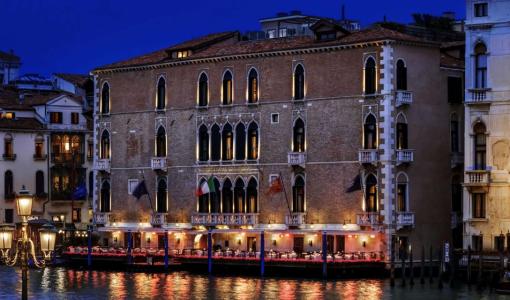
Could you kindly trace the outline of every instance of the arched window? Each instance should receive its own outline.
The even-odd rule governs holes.
[[[5,134],[4,139],[4,159],[8,160],[12,160],[14,157],[13,143],[13,139],[11,134]]]
[[[107,130],[103,130],[103,132],[101,136],[100,151],[100,159],[110,159],[110,138],[109,133]]]
[[[104,180],[101,186],[100,199],[100,211],[103,212],[110,212],[111,210],[111,191],[110,184],[108,180]]]
[[[209,159],[209,134],[206,126],[202,125],[199,129],[199,161],[208,161]]]
[[[451,148],[451,152],[454,153],[458,153],[459,151],[459,123],[458,119],[457,114],[453,114],[451,115],[450,124],[450,128]]]
[[[409,211],[408,210],[408,180],[406,175],[402,173],[397,176],[397,196],[396,211],[401,212]]]
[[[232,126],[228,123],[224,125],[222,133],[222,159],[225,160],[232,160],[233,158],[233,135]]]
[[[202,73],[200,76],[199,80],[198,97],[198,105],[202,107],[204,107],[208,105],[208,78],[206,74]]]
[[[369,57],[365,62],[364,79],[365,94],[369,95],[377,93],[376,92],[376,65],[375,61],[373,57]]]
[[[167,182],[165,178],[161,178],[158,180],[157,191],[157,196],[156,194],[157,200],[157,212],[160,213],[165,213],[168,211],[167,206]]]
[[[198,212],[201,213],[209,213],[209,194],[203,194],[198,197]],[[199,187],[201,187],[205,182],[206,184],[206,180],[204,178],[200,180]]]
[[[257,71],[253,68],[252,68],[249,73],[248,78],[248,103],[256,103],[258,100],[258,75]]]
[[[245,186],[244,181],[240,178],[238,178],[235,183],[234,192],[234,213],[244,213],[246,210],[246,200],[245,202],[246,197],[245,190]]]
[[[256,213],[258,209],[258,184],[255,178],[251,178],[249,182],[248,183],[246,194],[247,194],[247,201],[246,205],[247,213]]]
[[[156,109],[161,110],[165,109],[166,105],[166,83],[164,78],[162,77],[158,80],[157,89],[157,94]]]
[[[160,126],[158,129],[156,139],[156,157],[166,157],[167,153],[166,152],[167,148],[166,143],[166,133],[164,128],[162,127],[164,126]]]
[[[377,179],[373,174],[369,174],[366,179],[365,188],[365,211],[368,212],[377,212],[377,203],[378,199],[377,192]]]
[[[224,73],[223,79],[222,90],[222,104],[224,105],[228,105],[232,104],[232,102],[233,96],[232,98],[233,91],[232,78],[232,74],[229,70]]]
[[[221,195],[220,184],[217,178],[213,178],[214,190],[214,192],[209,193],[210,197],[210,212],[213,213],[219,213],[221,212],[220,207]]]
[[[236,144],[235,148],[236,156],[236,160],[245,160],[246,158],[246,129],[243,123],[238,123],[236,127]]]
[[[373,114],[369,114],[366,118],[365,120],[364,127],[364,149],[376,149],[377,147],[377,124],[375,116]]]
[[[110,90],[109,85],[108,83],[104,83],[101,94],[101,106],[100,104],[101,112],[102,114],[106,114],[110,113]]]
[[[487,88],[487,49],[484,43],[478,43],[475,47],[474,51],[475,55],[475,88]]]
[[[302,65],[298,64],[295,69],[294,74],[294,100],[300,100],[304,99],[304,88],[305,80],[304,69]]]
[[[403,60],[401,60],[401,59],[397,61],[396,68],[396,80],[397,90],[407,90],[407,68]]]
[[[94,173],[95,172],[91,171],[90,170],[88,178],[89,186],[88,185],[89,192],[89,196],[90,198],[92,194],[94,189]]]
[[[233,205],[233,195],[232,184],[229,178],[225,179],[225,180],[223,184],[222,193],[222,212],[225,213],[232,213],[234,208]]]
[[[220,127],[216,124],[214,124],[211,129],[211,161],[219,161],[221,157],[221,138]]]
[[[473,129],[474,133],[474,151],[475,155],[474,159],[474,163],[475,170],[486,170],[486,128],[484,123],[480,122],[475,125]]]
[[[408,126],[405,117],[401,114],[397,117],[396,132],[396,144],[397,150],[408,149]]]
[[[12,171],[8,170],[4,172],[4,193],[5,199],[13,199],[14,197],[14,190],[13,175]]]
[[[36,196],[43,196],[45,188],[44,187],[44,172],[40,170],[37,170],[35,176],[35,183],[36,191],[35,189]]]
[[[304,122],[300,118],[295,121],[293,129],[293,152],[304,152],[305,150],[305,129]]]
[[[248,159],[250,160],[254,160],[258,159],[258,125],[254,122],[253,122],[249,125],[248,130]]]
[[[293,202],[292,211],[296,213],[300,213],[305,211],[305,182],[303,176],[299,175],[298,174],[295,178],[293,188]]]

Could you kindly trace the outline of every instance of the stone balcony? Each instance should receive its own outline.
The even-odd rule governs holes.
[[[285,224],[289,226],[298,226],[306,224],[306,213],[302,212],[300,213],[295,213],[289,214],[285,216]]]
[[[414,161],[414,150],[406,149],[399,149],[401,150],[396,150],[396,156],[397,164],[403,164],[410,163]]]
[[[414,212],[407,212],[401,211],[395,213],[395,222],[398,230],[399,229],[403,227],[408,226],[414,227],[415,223],[415,216]]]
[[[96,212],[93,214],[94,223],[100,225],[105,225],[110,223],[110,218],[111,214],[110,213]]]
[[[465,100],[466,104],[483,104],[490,103],[492,99],[491,90],[492,89],[486,88],[475,88],[473,89],[468,89],[468,94]]]
[[[358,213],[356,216],[356,224],[360,226],[376,226],[381,224],[381,218],[379,212],[364,212],[362,213]]]
[[[110,170],[110,159],[97,159],[94,163],[94,169],[98,171],[102,171],[109,172]]]
[[[468,186],[474,187],[479,186],[485,186],[489,184],[490,180],[490,171],[486,170],[469,170],[465,172],[465,185]]]
[[[396,91],[396,106],[398,107],[404,105],[408,105],[412,104],[413,100],[413,93],[410,91],[409,91],[400,90]]]
[[[166,170],[167,166],[167,164],[166,157],[152,157],[151,160],[151,169],[154,170]]]
[[[192,215],[191,220],[192,225],[214,226],[219,225],[232,225],[236,226],[249,225],[254,225],[258,224],[258,213],[196,213]]]
[[[359,162],[362,164],[377,164],[378,160],[379,160],[378,149],[360,149],[359,152]]]
[[[166,219],[167,213],[153,213],[151,216],[150,220],[150,224],[154,226],[160,226],[165,224],[166,223]]]
[[[306,153],[304,152],[289,152],[288,155],[288,164],[292,166],[298,165],[299,166],[304,166],[304,165],[306,162]]]

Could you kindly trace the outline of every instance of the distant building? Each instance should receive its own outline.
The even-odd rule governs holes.
[[[507,249],[510,244],[510,171],[510,35],[510,1],[487,0],[483,1],[466,0],[466,43],[465,58],[466,62],[465,125],[465,165],[463,210],[464,214],[464,246],[477,250],[489,249],[498,251]]]
[[[13,85],[19,90],[31,91],[53,91],[54,89],[53,84],[51,80],[39,74],[29,73],[30,74],[25,74],[12,81]]]
[[[13,80],[17,79],[19,75],[19,69],[21,65],[21,61],[19,57],[14,54],[12,50],[9,53],[7,52],[0,51],[0,85],[7,85]]]

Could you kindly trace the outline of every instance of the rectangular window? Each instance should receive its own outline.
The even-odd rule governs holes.
[[[505,236],[503,235],[499,235],[494,238],[494,249],[499,252],[503,252],[504,250],[505,240]]]
[[[279,122],[279,114],[277,113],[272,113],[271,116],[271,124],[278,124]]]
[[[14,217],[13,219],[14,214],[13,213],[13,209],[5,209],[5,223],[13,223],[14,221]]]
[[[483,248],[483,236],[479,235],[473,235],[472,238],[472,249],[475,251],[481,251]]]
[[[279,37],[286,37],[287,35],[287,28],[283,28],[279,29]]]
[[[267,33],[267,38],[271,39],[276,38],[276,30],[272,29],[273,30],[268,30]]]
[[[485,218],[485,193],[473,193],[472,196],[472,218]]]
[[[72,112],[71,115],[71,124],[79,124],[79,113],[76,112]]]
[[[397,211],[402,212],[408,211],[407,210],[407,184],[403,183],[404,184],[400,183],[397,186],[397,208],[396,206]]]
[[[87,148],[87,158],[88,160],[92,160],[93,159],[93,155],[94,145],[93,143],[88,143]]]
[[[42,158],[43,156],[43,143],[41,142],[36,142],[35,145],[35,157],[38,158]]]
[[[475,17],[484,17],[488,16],[488,3],[477,3],[475,4],[474,5],[474,13]]]
[[[81,209],[79,208],[75,208],[73,209],[72,218],[72,222],[75,223],[80,223],[81,221]]]
[[[138,184],[138,179],[128,179],[128,194],[131,195],[132,195],[133,190],[135,189]]]
[[[4,140],[4,156],[7,158],[12,158],[14,153],[13,152],[13,147],[12,140]]]
[[[55,124],[62,124],[62,112],[50,112],[50,123]]]
[[[449,75],[447,84],[448,94],[448,102],[453,104],[457,104],[462,103],[463,95],[462,77],[450,77]]]

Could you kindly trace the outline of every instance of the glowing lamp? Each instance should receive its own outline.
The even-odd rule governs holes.
[[[14,230],[12,227],[8,226],[4,226],[0,227],[0,250],[7,250],[11,249],[12,245],[13,232]]]
[[[41,251],[45,252],[49,252],[54,251],[57,231],[54,227],[54,226],[48,224],[44,224],[39,230],[41,249]]]
[[[32,213],[33,195],[31,195],[29,191],[25,189],[25,186],[22,186],[22,188],[19,193],[16,200],[17,206],[17,212],[20,217],[27,217],[31,215]]]

